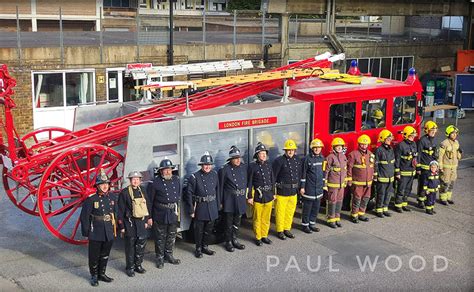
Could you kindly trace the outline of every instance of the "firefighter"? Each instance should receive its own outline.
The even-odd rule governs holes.
[[[284,142],[284,154],[276,158],[272,165],[276,183],[276,204],[275,208],[276,218],[276,228],[279,239],[284,240],[287,238],[295,238],[291,230],[294,215],[297,203],[297,194],[299,189],[299,185],[301,177],[301,160],[295,155],[297,146],[294,140],[289,139]]]
[[[118,199],[118,224],[121,235],[124,239],[126,263],[126,274],[130,277],[135,276],[135,272],[142,274],[146,272],[142,265],[147,239],[147,234],[149,214],[146,203],[146,192],[141,188],[142,174],[138,171],[133,171],[129,173],[128,178],[130,181],[130,185],[122,190]]]
[[[156,266],[161,270],[164,266],[164,261],[177,266],[181,261],[173,257],[173,251],[177,235],[178,221],[178,203],[181,198],[181,188],[179,176],[173,174],[172,172],[175,167],[170,159],[164,158],[159,165],[159,174],[149,186],[149,195],[148,206],[152,217],[147,221],[152,228],[154,234],[155,244]]]
[[[395,171],[395,155],[391,143],[393,139],[393,135],[389,130],[385,129],[379,133],[378,142],[382,143],[375,152],[375,167],[374,180],[376,180],[376,213],[378,217],[383,218],[384,216],[389,217],[392,215],[388,212],[388,206],[394,191],[393,186]]]
[[[352,195],[351,217],[352,223],[358,223],[360,221],[368,222],[369,218],[365,216],[365,212],[371,193],[371,188],[373,180],[374,172],[375,156],[368,148],[371,142],[370,136],[364,134],[358,137],[358,148],[350,153],[347,158],[347,183],[350,187]]]
[[[327,223],[331,228],[342,227],[340,220],[340,214],[342,206],[346,184],[347,172],[347,159],[343,151],[345,146],[345,142],[341,137],[337,137],[332,140],[331,144],[333,151],[326,157],[327,165],[327,170],[325,174],[326,178],[326,186],[328,191],[327,198]]]
[[[273,172],[271,165],[268,161],[268,151],[264,144],[259,142],[256,147],[253,158],[256,160],[249,164],[248,175],[248,203],[253,206],[253,229],[256,240],[256,245],[260,247],[263,243],[267,244],[271,244],[272,242],[268,237],[270,226],[272,208],[275,197],[275,188]]]
[[[188,182],[183,200],[186,206],[187,213],[194,219],[195,258],[203,258],[203,253],[212,256],[216,252],[208,248],[208,246],[213,228],[214,222],[217,218],[221,200],[219,196],[219,183],[218,174],[212,169],[214,164],[212,156],[206,151],[201,158],[199,164],[201,169],[194,173],[189,177]]]
[[[440,203],[444,205],[450,204],[454,204],[454,201],[452,199],[452,192],[454,184],[457,178],[457,169],[459,161],[461,158],[462,151],[461,151],[459,143],[457,139],[459,132],[458,128],[450,124],[446,129],[445,133],[447,137],[444,141],[441,142],[439,149],[439,164],[441,175],[440,174],[441,182],[440,199]]]
[[[225,228],[224,232],[225,238],[225,249],[229,252],[233,252],[235,248],[241,250],[245,249],[245,245],[241,244],[237,239],[242,215],[246,213],[247,183],[247,167],[241,160],[241,151],[235,146],[231,146],[227,162],[219,171],[219,177],[220,195],[222,199],[222,203],[224,215]]]
[[[381,127],[385,126],[385,124],[383,120],[384,115],[381,109],[374,109],[371,118],[371,120],[367,121],[364,126],[364,129],[372,129]]]
[[[431,215],[435,214],[434,207],[437,194],[440,188],[439,171],[439,165],[437,161],[434,160],[429,163],[429,174],[425,177],[423,189],[427,197],[425,206],[427,214]]]
[[[301,182],[300,194],[302,198],[303,205],[302,218],[302,230],[306,233],[318,232],[321,230],[316,225],[316,219],[319,212],[320,204],[323,194],[323,190],[325,182],[325,168],[326,164],[325,159],[321,152],[324,145],[321,140],[316,138],[311,141],[310,146],[310,153],[304,158],[302,163],[303,167]]]
[[[102,168],[95,181],[95,185],[97,189],[96,193],[85,200],[82,206],[80,217],[82,235],[89,240],[88,252],[89,270],[91,275],[90,282],[91,286],[99,286],[98,281],[108,282],[112,282],[113,278],[109,277],[105,274],[109,256],[116,234],[116,223],[115,219],[117,211],[117,206],[115,202],[115,198],[109,193],[110,187],[110,180]]]
[[[407,126],[403,129],[402,133],[404,140],[398,144],[395,150],[395,174],[397,181],[397,190],[395,202],[395,208],[397,212],[402,213],[402,211],[411,211],[408,207],[408,198],[411,192],[414,178],[416,172],[417,158],[417,148],[414,140],[417,134],[416,130],[411,126]]]
[[[436,133],[438,128],[436,123],[432,121],[427,121],[424,126],[424,130],[425,134],[417,143],[417,150],[419,154],[419,158],[417,167],[418,181],[418,188],[417,193],[418,207],[424,210],[426,198],[425,193],[423,189],[424,185],[424,181],[429,174],[430,176],[430,171],[429,166],[430,162],[436,160],[436,144],[434,140]]]

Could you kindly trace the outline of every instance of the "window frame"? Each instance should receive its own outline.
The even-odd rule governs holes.
[[[417,114],[417,106],[418,108],[417,101],[417,96],[415,95],[407,95],[403,96],[395,96],[393,97],[392,112],[392,126],[400,126],[413,124],[416,122]],[[413,108],[414,110],[414,116],[412,121],[399,123],[395,123],[394,117],[395,119],[394,110],[396,109],[395,104],[395,100],[398,98],[403,98],[405,104],[407,98],[414,98],[414,103],[415,103]],[[401,112],[402,122],[403,120],[403,116],[404,112]]]
[[[328,114],[329,119],[328,124],[329,128],[328,131],[330,135],[338,135],[356,132],[357,128],[357,112],[358,104],[357,100],[352,102],[348,102],[334,103],[329,104],[329,116]],[[333,124],[330,122],[333,120],[332,115],[332,107],[335,106],[340,106],[340,105],[344,106],[343,109],[344,114],[346,112],[345,107],[350,105],[353,104],[354,114],[353,129],[348,131],[338,132],[333,131],[332,126]],[[344,122],[342,122],[343,124],[344,126]]]
[[[63,109],[72,108],[78,107],[80,105],[67,105],[67,100],[66,93],[67,95],[66,89],[67,91],[66,84],[66,73],[92,73],[92,90],[91,95],[92,93],[92,99],[91,103],[96,103],[96,70],[92,68],[85,68],[83,69],[56,70],[36,71],[31,71],[32,96],[32,105],[34,110],[39,111],[43,111]],[[35,75],[44,74],[57,74],[62,73],[62,87],[63,104],[62,106],[48,107],[37,107],[35,100],[36,92]]]
[[[359,131],[364,131],[379,130],[387,127],[388,123],[388,116],[387,112],[388,102],[389,102],[387,97],[378,97],[376,98],[370,98],[362,100],[360,102],[361,107],[359,120],[360,124]],[[384,122],[385,122],[384,126],[367,129],[363,129],[363,122],[362,117],[363,117],[362,113],[364,109],[364,103],[369,102],[374,100],[385,101],[383,105],[384,105],[383,109],[382,110],[384,113]]]

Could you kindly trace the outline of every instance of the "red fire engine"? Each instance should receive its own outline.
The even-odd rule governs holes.
[[[76,124],[73,132],[58,127],[38,129],[20,138],[15,128],[12,115],[15,104],[13,99],[15,80],[9,75],[5,64],[0,69],[0,103],[4,105],[5,123],[2,123],[7,143],[0,139],[0,148],[2,156],[4,188],[8,197],[21,210],[40,217],[47,229],[55,236],[69,243],[83,244],[87,241],[78,233],[80,208],[83,201],[95,192],[94,179],[100,168],[104,169],[111,178],[113,188],[118,189],[127,183],[122,180],[123,174],[133,170],[142,171],[149,180],[161,159],[168,156],[178,167],[178,173],[183,178],[197,168],[197,161],[204,151],[209,151],[215,157],[216,167],[224,164],[229,146],[236,145],[245,153],[244,160],[248,161],[257,142],[263,142],[270,150],[270,160],[280,154],[284,140],[290,138],[297,142],[299,155],[305,153],[312,138],[319,137],[326,144],[325,151],[329,151],[331,139],[341,137],[346,141],[349,151],[355,147],[357,138],[362,133],[369,134],[375,147],[377,134],[385,127],[397,135],[404,126],[411,125],[419,130],[421,122],[421,86],[413,69],[405,82],[339,73],[328,71],[334,61],[340,60],[341,56],[324,54],[279,68],[273,72],[284,72],[290,70],[312,69],[314,74],[284,79],[253,79],[207,89],[184,98],[178,98],[153,106],[141,106],[137,103],[78,108],[76,112]],[[190,219],[181,212],[181,230],[189,229]],[[101,117],[103,121],[91,126],[89,120]]]

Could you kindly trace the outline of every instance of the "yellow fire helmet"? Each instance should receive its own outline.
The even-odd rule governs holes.
[[[371,142],[371,140],[369,136],[365,134],[364,134],[360,136],[359,135],[358,141],[357,139],[358,144],[364,144],[369,145]]]
[[[316,138],[312,140],[310,144],[310,147],[311,149],[317,147],[322,147],[320,148],[324,147],[324,146],[323,142],[320,139]]]
[[[457,134],[459,133],[459,129],[455,126],[453,125],[449,125],[446,129],[446,131],[445,132],[447,137],[449,137],[451,133],[456,132]]]
[[[345,146],[345,142],[342,138],[338,137],[337,137],[333,139],[331,143],[331,146],[334,147],[339,145],[341,146]]]
[[[284,144],[284,148],[282,149],[287,150],[296,150],[297,148],[297,146],[294,140],[290,139],[289,139],[287,140],[286,140]]]
[[[378,109],[377,109],[373,111],[372,118],[379,119],[380,121],[383,117],[384,116],[382,110]]]
[[[390,130],[384,129],[379,133],[378,138],[378,142],[383,142],[381,143],[385,142],[386,139],[390,137],[393,137],[393,134],[389,131]]]
[[[424,131],[426,134],[431,130],[437,129],[438,128],[437,124],[433,121],[427,121],[424,126]]]
[[[417,134],[416,129],[411,126],[407,126],[403,129],[402,134],[404,138],[404,139],[408,139],[408,137],[413,135],[416,136]]]

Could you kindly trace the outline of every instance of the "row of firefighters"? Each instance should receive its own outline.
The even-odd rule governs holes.
[[[89,239],[89,265],[91,276],[90,285],[97,286],[99,281],[109,282],[113,280],[105,274],[109,254],[117,231],[125,240],[126,274],[131,277],[146,272],[142,265],[148,230],[152,229],[155,241],[156,266],[163,269],[164,263],[179,264],[180,260],[172,256],[178,227],[178,202],[182,201],[185,212],[193,219],[195,247],[195,258],[216,254],[209,246],[213,225],[222,210],[224,225],[225,249],[230,252],[246,247],[237,240],[242,215],[246,213],[248,204],[253,205],[253,228],[256,246],[273,243],[268,236],[272,209],[274,205],[277,237],[282,240],[295,237],[291,230],[298,199],[302,200],[302,230],[306,233],[319,232],[316,222],[324,192],[326,196],[327,225],[333,228],[342,227],[340,216],[345,189],[348,185],[352,195],[351,218],[354,223],[370,220],[365,213],[371,194],[372,184],[376,189],[376,215],[381,218],[391,216],[387,209],[396,185],[395,208],[397,212],[409,211],[408,200],[416,173],[419,179],[418,205],[429,214],[434,214],[434,204],[437,193],[442,204],[453,204],[452,193],[461,152],[457,138],[459,131],[455,126],[447,126],[445,139],[438,147],[434,141],[438,126],[433,121],[427,121],[424,128],[426,134],[415,144],[416,130],[409,125],[403,129],[404,140],[392,149],[393,135],[388,129],[382,130],[378,137],[379,146],[373,154],[368,148],[371,142],[367,135],[361,135],[358,139],[358,148],[346,156],[344,152],[345,142],[339,136],[331,142],[332,152],[326,157],[322,156],[323,142],[315,138],[310,144],[311,152],[302,159],[296,155],[297,146],[294,140],[287,140],[284,145],[284,154],[276,158],[272,163],[267,160],[268,150],[264,144],[258,143],[253,156],[254,160],[248,166],[241,161],[241,151],[233,145],[229,152],[228,162],[218,171],[213,170],[213,158],[207,151],[201,158],[199,163],[200,169],[188,178],[185,189],[181,187],[179,177],[173,174],[174,165],[170,159],[161,160],[159,174],[145,189],[141,186],[142,176],[139,171],[129,173],[130,185],[122,190],[117,198],[109,194],[109,179],[103,171],[96,178],[97,193],[84,201],[81,213],[82,234]]]

